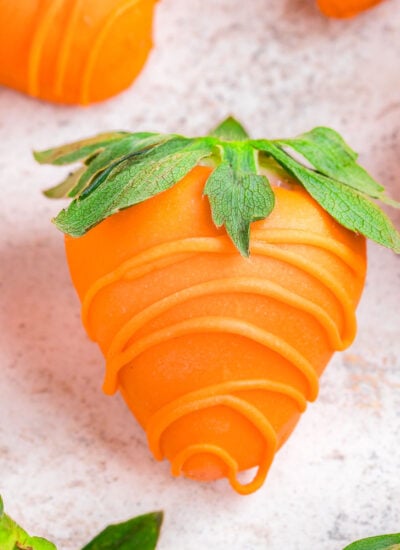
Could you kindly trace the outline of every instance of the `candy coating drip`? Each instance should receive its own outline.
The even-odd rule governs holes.
[[[274,429],[265,417],[254,407],[244,400],[232,394],[245,390],[260,390],[279,393],[287,396],[297,404],[300,412],[304,411],[306,407],[306,401],[302,394],[285,384],[275,384],[265,380],[244,380],[231,382],[205,388],[201,391],[188,394],[182,398],[169,404],[150,418],[146,428],[150,448],[157,459],[162,461],[161,438],[166,428],[179,418],[195,410],[207,407],[213,407],[221,403],[230,406],[238,411],[251,421],[263,436],[265,450],[255,478],[249,484],[243,485],[236,479],[239,468],[234,458],[224,449],[215,445],[205,444],[191,445],[175,456],[171,464],[172,475],[180,475],[185,464],[191,456],[207,453],[217,456],[225,463],[228,469],[228,478],[232,487],[241,494],[248,494],[255,491],[263,484],[277,447],[277,435]]]

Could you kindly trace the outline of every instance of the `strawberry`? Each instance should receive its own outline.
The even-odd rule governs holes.
[[[319,378],[334,352],[349,347],[356,333],[355,310],[364,286],[366,270],[366,236],[400,253],[400,235],[375,200],[399,207],[356,161],[356,155],[335,131],[320,127],[291,140],[251,140],[239,123],[229,118],[206,137],[191,139],[176,135],[113,133],[36,154],[38,162],[56,164],[82,161],[84,166],[45,194],[51,197],[72,197],[72,203],[55,218],[56,225],[66,233],[66,248],[72,279],[82,302],[83,321],[89,336],[99,344],[106,358],[105,393],[113,394],[118,388],[146,433],[151,451],[157,459],[169,458],[173,474],[206,481],[226,476],[235,490],[244,495],[261,487],[275,454],[290,435],[306,405],[317,398]],[[237,473],[258,465],[254,479],[246,485],[238,481]]]
[[[337,18],[346,18],[353,17],[366,10],[380,3],[383,0],[317,0],[320,9],[326,16]]]
[[[94,2],[87,0],[49,0],[38,2],[18,0],[18,10],[13,0],[2,0],[0,6],[0,83],[39,98],[60,103],[80,104],[84,105],[111,97],[128,87],[140,72],[152,46],[152,23],[155,0],[98,0]]]

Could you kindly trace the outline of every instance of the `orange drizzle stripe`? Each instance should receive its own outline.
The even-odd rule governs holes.
[[[257,240],[266,241],[271,244],[298,244],[309,245],[323,249],[333,254],[345,263],[355,274],[359,275],[363,274],[360,269],[360,256],[356,254],[348,247],[344,244],[333,239],[324,237],[315,233],[309,231],[297,229],[274,229],[252,230],[252,236]]]
[[[162,435],[168,427],[181,418],[191,413],[219,405],[232,405],[240,403],[246,406],[244,414],[259,430],[264,436],[266,431],[268,439],[271,432],[274,434],[274,443],[273,448],[276,449],[277,439],[276,434],[270,423],[264,416],[258,408],[240,397],[224,393],[217,393],[214,388],[223,389],[224,384],[220,384],[196,392],[192,392],[170,403],[156,412],[149,420],[146,427],[146,431],[150,449],[156,459],[163,460],[163,454],[160,446]],[[258,385],[253,389],[259,389]],[[262,429],[266,426],[267,430]]]
[[[189,319],[175,324],[155,332],[137,340],[126,350],[108,363],[103,388],[104,393],[114,393],[117,388],[117,376],[120,369],[139,355],[152,347],[174,338],[190,334],[216,332],[235,334],[248,338],[268,348],[277,353],[287,360],[305,376],[309,385],[308,398],[311,402],[316,399],[318,392],[318,377],[311,363],[306,359],[294,348],[282,339],[246,321],[228,317],[207,316]]]
[[[171,472],[175,477],[179,476],[186,461],[193,455],[201,453],[213,454],[221,459],[227,467],[228,471],[228,479],[232,488],[238,493],[242,495],[251,494],[260,488],[263,484],[267,476],[268,471],[273,458],[268,456],[262,460],[259,466],[255,477],[249,484],[242,484],[237,480],[238,467],[237,463],[226,450],[216,445],[210,444],[198,444],[188,446],[175,456],[171,463]]]
[[[114,271],[100,278],[90,287],[83,300],[82,309],[82,320],[88,334],[92,339],[89,320],[89,310],[96,294],[109,285],[121,279],[132,280],[143,275],[143,264],[148,264],[148,272],[159,267],[153,263],[163,258],[171,256],[164,266],[175,263],[174,255],[186,252],[231,253],[235,250],[227,237],[212,237],[210,238],[196,238],[184,239],[158,245],[138,254],[125,262]],[[251,252],[262,256],[271,257],[287,263],[298,268],[318,280],[330,290],[342,307],[344,320],[344,340],[348,346],[353,340],[356,333],[356,321],[353,304],[344,290],[324,268],[311,264],[300,255],[286,250],[282,250],[273,245],[266,244],[262,242],[255,241],[251,242]]]
[[[356,319],[354,309],[354,305],[345,291],[336,281],[334,277],[323,267],[310,263],[306,258],[295,253],[280,249],[275,246],[256,241],[252,244],[251,251],[259,255],[273,258],[284,262],[303,271],[322,283],[335,297],[342,307],[344,324],[344,333],[350,336],[350,344],[356,333]]]
[[[197,401],[217,397],[221,395],[229,395],[236,392],[254,390],[261,390],[284,395],[295,401],[300,412],[304,412],[306,408],[307,402],[303,394],[291,386],[287,384],[264,379],[246,379],[242,380],[229,380],[219,384],[208,386],[196,391],[190,392],[164,406],[151,417],[145,429],[148,431],[149,422],[152,427],[154,421],[159,427],[159,416],[162,420],[167,416],[174,418],[173,422],[182,416],[177,412],[182,407],[193,403]],[[158,444],[153,448],[153,452],[158,459],[162,459],[162,454]],[[163,428],[160,433],[162,433],[167,428]]]
[[[32,42],[29,55],[28,68],[28,93],[33,96],[38,96],[39,92],[39,73],[40,63],[42,56],[42,52],[47,34],[53,21],[53,17],[61,5],[64,0],[53,0],[48,2],[48,8],[41,20],[33,36]]]
[[[155,246],[141,252],[124,262],[117,268],[113,271],[101,277],[94,282],[85,295],[82,304],[82,321],[89,336],[92,337],[89,325],[89,312],[91,304],[96,294],[102,290],[107,286],[121,279],[127,279],[131,280],[160,268],[159,267],[158,261],[165,260],[161,267],[165,267],[175,263],[177,254],[205,252],[224,253],[232,252],[233,248],[226,237],[220,238],[191,238],[174,241]]]
[[[56,95],[61,96],[62,92],[69,55],[71,48],[71,44],[74,37],[74,28],[77,22],[81,0],[75,0],[73,7],[69,9],[69,19],[65,27],[65,31],[59,49],[57,62],[55,72],[55,78],[54,89]]]
[[[163,460],[163,454],[160,447],[161,438],[166,429],[176,421],[190,413],[207,408],[222,405],[227,406],[235,410],[250,421],[263,437],[265,444],[264,456],[259,466],[258,473],[253,481],[247,485],[240,484],[236,477],[238,468],[236,462],[227,451],[222,450],[224,459],[228,463],[229,471],[228,478],[233,488],[241,494],[251,493],[261,486],[264,481],[273,458],[277,447],[277,438],[276,433],[269,421],[254,405],[239,397],[215,392],[216,387],[205,388],[199,392],[190,393],[162,408],[150,418],[146,428],[149,446],[157,460]],[[172,470],[174,475],[179,475],[184,462],[195,452],[209,452],[210,446],[206,444],[199,444],[187,448],[177,455],[171,462]],[[223,389],[223,383],[217,387]],[[209,395],[210,389],[215,394]],[[214,444],[211,448],[215,449]]]
[[[128,0],[121,5],[116,7],[107,17],[102,28],[96,36],[94,42],[89,50],[89,55],[84,67],[82,76],[81,97],[80,101],[84,105],[90,103],[89,91],[92,74],[103,43],[108,33],[117,19],[123,15],[123,14],[140,1],[141,0]]]
[[[131,318],[114,337],[107,354],[107,362],[122,352],[127,344],[132,338],[136,332],[149,322],[174,307],[197,297],[215,294],[238,293],[254,294],[266,297],[270,297],[281,302],[289,305],[310,315],[319,322],[325,330],[333,349],[338,350],[346,349],[347,341],[342,340],[336,325],[323,308],[273,282],[261,279],[260,278],[231,278],[209,281],[183,289],[152,304]]]

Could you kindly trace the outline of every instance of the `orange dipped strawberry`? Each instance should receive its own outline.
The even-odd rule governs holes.
[[[56,217],[55,224],[66,233],[67,256],[73,281],[82,302],[83,322],[90,337],[98,342],[106,359],[105,392],[111,394],[119,389],[147,436],[151,451],[157,459],[169,459],[173,474],[205,481],[226,477],[234,489],[244,495],[261,487],[277,450],[287,439],[309,402],[317,398],[320,376],[334,352],[349,347],[356,333],[355,310],[363,289],[366,270],[365,236],[400,252],[400,235],[373,199],[398,206],[356,162],[356,155],[333,129],[317,128],[292,140],[251,140],[237,122],[230,118],[207,137],[191,139],[176,135],[114,133],[36,154],[38,162],[62,165],[81,160],[84,166],[46,194],[53,197],[72,197],[72,203]],[[255,466],[259,468],[251,483],[241,484],[237,473]]]
[[[324,14],[330,17],[339,18],[348,18],[353,17],[364,11],[373,7],[381,2],[383,0],[317,0],[319,7]]]
[[[59,103],[84,105],[109,98],[127,88],[140,72],[152,46],[152,23],[155,0],[35,0],[0,0],[0,83],[39,98]]]

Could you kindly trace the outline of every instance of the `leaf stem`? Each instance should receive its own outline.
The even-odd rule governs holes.
[[[222,152],[222,159],[230,165],[235,172],[239,172],[257,174],[258,172],[258,167],[256,157],[257,155],[254,149],[246,143],[240,142],[234,142],[230,143],[224,143],[220,145]]]

